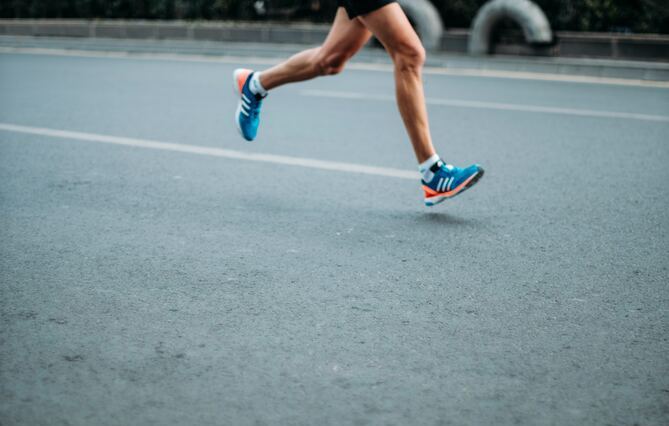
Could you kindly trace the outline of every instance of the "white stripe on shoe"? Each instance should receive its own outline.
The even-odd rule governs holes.
[[[444,180],[443,176],[439,181],[436,187],[437,191],[440,192],[440,189],[444,181]]]

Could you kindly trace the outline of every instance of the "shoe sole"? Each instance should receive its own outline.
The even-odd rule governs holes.
[[[463,187],[456,192],[448,195],[432,197],[428,199],[424,199],[425,205],[431,207],[436,205],[448,199],[450,199],[464,192],[468,189],[475,185],[483,176],[485,172],[481,167],[478,172],[470,178]]]

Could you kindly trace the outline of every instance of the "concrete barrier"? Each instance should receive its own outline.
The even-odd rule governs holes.
[[[16,20],[0,19],[0,34],[23,36],[81,37],[189,40],[299,44],[315,45],[321,43],[328,34],[330,25],[308,24],[238,23],[228,22],[140,21],[127,21],[105,20],[96,21],[78,20]],[[561,57],[581,57],[669,62],[669,35],[555,32],[555,43],[549,46],[538,46],[526,43],[524,37],[503,39],[495,48],[496,53],[509,55]],[[466,29],[452,29],[444,32],[435,49],[452,53],[467,53],[470,42],[470,31]]]
[[[241,23],[234,22],[204,21],[187,22],[182,21],[103,20],[28,20],[0,19],[0,34],[10,35],[84,37],[144,39],[175,39],[223,41],[317,44],[324,40],[329,31],[329,25],[305,24]]]
[[[553,38],[550,25],[542,10],[534,3],[528,0],[491,0],[478,11],[471,28],[471,36],[469,40],[469,54],[487,54],[492,52],[491,39],[495,26],[504,19],[511,19],[521,26],[527,43],[532,44],[550,44]]]

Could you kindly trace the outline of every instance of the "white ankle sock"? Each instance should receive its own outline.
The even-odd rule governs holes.
[[[252,75],[250,83],[249,84],[249,88],[252,93],[263,97],[267,95],[267,90],[263,88],[259,78],[261,73],[260,72],[256,72]]]
[[[434,173],[430,170],[432,166],[436,163],[440,161],[440,158],[438,154],[435,154],[423,162],[419,166],[419,171],[421,174],[424,181],[429,183],[434,177]]]

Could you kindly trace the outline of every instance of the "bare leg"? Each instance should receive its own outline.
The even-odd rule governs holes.
[[[392,3],[377,10],[358,18],[379,40],[384,46],[394,61],[397,104],[419,163],[423,162],[435,154],[430,133],[424,95],[422,79],[422,68],[425,58],[425,51],[417,35],[410,24],[406,16],[397,3]]]
[[[363,24],[357,19],[350,20],[344,9],[340,7],[337,12],[335,19],[329,34],[322,46],[300,52],[282,63],[262,72],[260,76],[260,82],[265,89],[269,90],[288,83],[307,80],[323,75],[330,75],[339,73],[343,68],[347,60],[360,50],[372,35]]]

